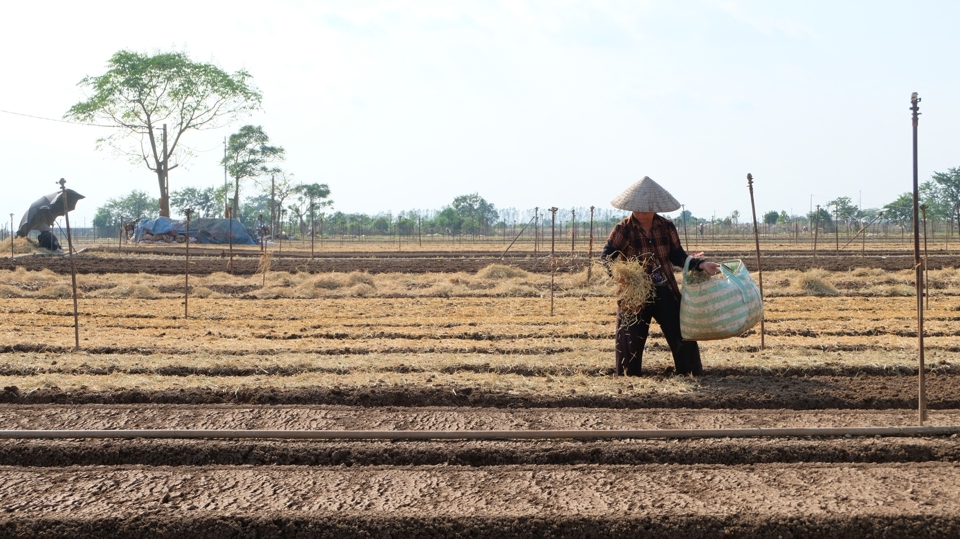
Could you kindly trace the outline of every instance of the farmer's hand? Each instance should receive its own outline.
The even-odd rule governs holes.
[[[710,275],[715,275],[720,273],[720,264],[716,262],[708,261],[704,261],[700,264],[699,268],[703,271]]]

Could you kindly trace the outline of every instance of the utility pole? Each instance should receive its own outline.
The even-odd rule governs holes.
[[[162,163],[163,172],[164,190],[163,197],[164,203],[161,209],[164,213],[160,214],[168,217],[170,216],[169,203],[170,203],[169,190],[169,175],[168,152],[168,145],[167,124],[163,123],[162,140],[163,164]]]

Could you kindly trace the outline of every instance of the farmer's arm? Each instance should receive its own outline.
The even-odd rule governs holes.
[[[672,264],[677,267],[682,268],[686,261],[688,255],[681,245],[678,233],[674,225],[670,224],[671,229],[669,234],[670,238],[671,248],[670,252],[668,256]],[[692,269],[705,271],[709,275],[714,275],[720,272],[720,268],[718,263],[699,258],[704,253],[700,252],[694,254],[689,267]]]

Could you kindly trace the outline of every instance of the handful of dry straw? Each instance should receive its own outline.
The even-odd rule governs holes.
[[[650,257],[632,258],[619,257],[608,263],[611,278],[619,284],[616,296],[621,310],[626,314],[637,314],[653,295],[654,286],[648,268],[650,264]]]

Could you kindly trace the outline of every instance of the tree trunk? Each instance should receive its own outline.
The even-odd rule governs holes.
[[[239,177],[235,181],[235,191],[233,199],[233,208],[231,218],[239,218]]]
[[[156,171],[157,173],[160,191],[159,206],[160,210],[158,214],[162,217],[170,217],[169,196],[166,190],[165,171],[163,165],[159,164]]]

